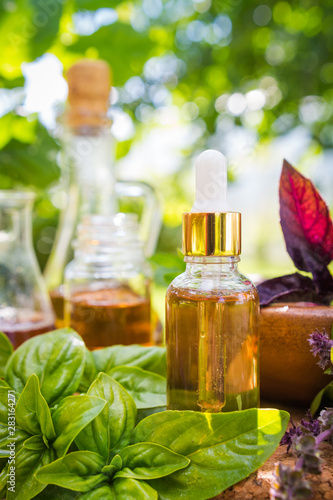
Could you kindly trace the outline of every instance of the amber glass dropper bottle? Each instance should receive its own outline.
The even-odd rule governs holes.
[[[196,163],[196,200],[191,212],[183,213],[183,249],[186,271],[175,279],[168,288],[166,298],[167,393],[167,407],[173,410],[197,410],[207,412],[215,412],[239,410],[259,406],[258,367],[258,324],[259,306],[258,293],[251,281],[239,273],[237,267],[241,250],[241,213],[230,211],[226,199],[227,177],[226,158],[216,150],[207,150],[199,156]]]

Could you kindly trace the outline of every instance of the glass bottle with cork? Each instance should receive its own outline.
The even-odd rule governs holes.
[[[241,213],[230,211],[226,200],[227,174],[225,157],[216,150],[207,150],[199,156],[196,163],[196,200],[191,212],[183,213],[183,250],[187,270],[171,283],[166,294],[167,398],[167,408],[174,410],[197,410],[205,412],[215,412],[239,410],[259,406],[258,355],[258,328],[259,302],[257,290],[250,280],[240,274],[237,267],[241,250]]]
[[[32,242],[32,208],[35,197],[34,193],[27,191],[0,191],[0,331],[6,333],[15,348],[33,336],[53,330],[55,320],[48,293],[39,268]]]
[[[158,201],[151,187],[144,183],[138,182],[116,181],[111,126],[111,121],[107,115],[111,85],[110,69],[107,63],[101,60],[83,59],[74,64],[67,72],[68,86],[68,107],[63,117],[59,120],[63,145],[62,152],[62,162],[65,182],[68,187],[66,210],[62,214],[54,245],[44,273],[56,315],[57,328],[64,326],[64,275],[66,266],[73,258],[72,244],[75,238],[78,225],[84,215],[109,215],[117,213],[122,201],[133,201],[141,207],[140,234],[145,243],[146,256],[154,251],[159,232],[161,219]]]
[[[118,344],[133,344],[150,345],[152,341],[152,331],[150,305],[151,270],[145,259],[142,242],[139,237],[139,226],[136,214],[118,214],[111,216],[85,216],[78,229],[78,239],[74,242],[75,258],[66,268],[66,296],[65,315],[66,323],[75,329],[83,338],[87,346],[92,349]]]

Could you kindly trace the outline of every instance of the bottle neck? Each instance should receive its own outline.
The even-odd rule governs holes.
[[[115,176],[113,160],[113,140],[109,123],[98,126],[89,126],[78,128],[65,128],[64,132],[63,149],[63,163],[67,169],[67,174],[69,177],[69,183],[74,190],[78,191],[79,204],[78,211],[80,216],[91,213],[98,213],[102,214],[113,213],[116,211],[116,204],[114,191],[115,181]]]
[[[186,272],[194,273],[198,273],[205,272],[205,274],[226,273],[234,272],[238,272],[238,263],[240,260],[240,256],[185,256],[184,260],[186,264]]]
[[[14,249],[21,248],[31,251],[33,250],[32,237],[32,209],[34,197],[33,193],[22,193],[16,192],[11,195],[9,190],[7,193],[1,193],[0,198],[0,244],[5,247]]]

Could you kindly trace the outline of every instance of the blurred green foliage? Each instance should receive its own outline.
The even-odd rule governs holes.
[[[152,256],[149,261],[154,271],[155,281],[156,284],[162,286],[162,287],[170,284],[173,279],[177,277],[181,273],[185,271],[184,255],[178,250],[177,254],[168,253],[164,252],[159,252]]]
[[[52,244],[52,226],[56,223],[57,213],[44,190],[57,182],[60,174],[57,162],[58,144],[35,117],[25,116],[23,104],[25,94],[22,63],[34,61],[46,52],[55,53],[66,69],[79,57],[99,57],[108,61],[113,69],[113,80],[119,95],[117,104],[128,114],[136,125],[137,138],[147,126],[147,116],[160,107],[173,104],[181,108],[181,118],[186,123],[197,123],[203,133],[193,147],[198,150],[204,147],[209,137],[213,136],[219,141],[221,131],[236,125],[254,133],[259,141],[266,141],[278,135],[285,134],[301,123],[310,133],[316,150],[333,147],[333,0],[256,1],[252,0],[115,0],[111,2],[104,0],[0,0],[0,91],[7,102],[0,120],[0,188],[30,186],[39,192],[35,235],[37,242],[43,230]],[[183,172],[179,172],[164,187],[170,200],[182,198],[181,186]],[[169,229],[164,227],[160,247],[168,250],[171,245]],[[126,155],[133,139],[118,145],[117,156]],[[43,265],[48,250],[44,249],[38,254]],[[172,225],[173,213],[168,213],[166,223]],[[190,156],[191,151],[184,151],[184,156]]]

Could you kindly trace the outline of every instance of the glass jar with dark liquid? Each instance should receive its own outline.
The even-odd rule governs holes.
[[[34,198],[34,194],[30,192],[9,191],[0,191],[0,331],[6,333],[15,348],[33,336],[54,329],[54,316],[48,293],[42,278],[32,244],[32,234],[31,215]]]
[[[68,71],[67,75],[69,91],[67,110],[59,120],[58,134],[62,145],[61,161],[63,172],[63,193],[67,199],[66,206],[62,214],[54,245],[44,273],[45,278],[56,316],[56,324],[58,328],[64,327],[64,275],[66,266],[73,258],[72,244],[77,235],[78,223],[87,215],[112,215],[122,210],[140,213],[140,234],[145,242],[145,255],[149,256],[154,252],[161,223],[161,214],[158,201],[153,189],[145,183],[130,181],[117,181],[113,151],[114,143],[111,131],[112,122],[107,115],[111,85],[109,67],[105,61],[84,59],[75,63]]]
[[[118,214],[111,216],[85,216],[78,228],[78,238],[75,242],[75,259],[66,267],[65,278],[65,321],[82,336],[87,346],[92,349],[117,344],[136,344],[149,345],[152,341],[152,333],[150,303],[150,285],[151,281],[150,268],[145,260],[142,244],[138,235],[139,226],[135,214]]]

